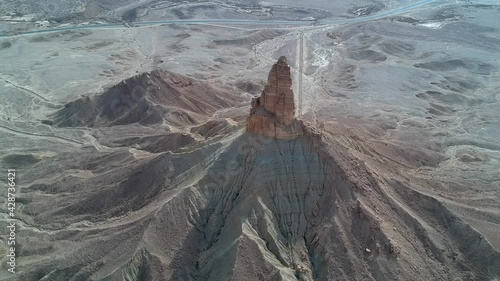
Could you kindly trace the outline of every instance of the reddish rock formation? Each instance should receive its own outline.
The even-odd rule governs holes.
[[[290,73],[290,68],[285,57],[283,55],[272,68],[269,74],[267,84],[260,97],[252,100],[250,115],[247,120],[247,131],[257,134],[280,139],[293,139],[302,134],[302,128],[294,117],[295,111],[293,91],[291,89],[292,83]]]

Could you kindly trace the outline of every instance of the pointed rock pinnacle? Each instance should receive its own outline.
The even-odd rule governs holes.
[[[250,115],[247,120],[247,131],[258,134],[281,139],[294,139],[302,133],[301,126],[295,121],[295,110],[293,90],[291,89],[292,83],[289,66],[286,57],[282,56],[272,68],[269,74],[267,83],[260,97],[252,100]]]

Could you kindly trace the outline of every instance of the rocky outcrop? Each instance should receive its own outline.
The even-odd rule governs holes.
[[[261,96],[252,100],[250,115],[247,120],[247,131],[257,134],[275,138],[288,140],[296,138],[302,134],[302,127],[295,118],[295,109],[293,92],[291,88],[292,84],[290,73],[290,68],[285,57],[283,55],[272,68],[269,74],[267,84]]]

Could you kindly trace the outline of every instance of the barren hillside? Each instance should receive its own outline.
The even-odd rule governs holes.
[[[242,99],[226,88],[168,72],[156,71],[131,78],[100,94],[70,102],[52,115],[52,122],[60,126],[75,126],[93,128],[97,144],[57,155],[57,160],[42,160],[31,166],[22,181],[28,183],[21,196],[20,218],[24,225],[21,232],[23,265],[18,280],[214,280],[236,280],[493,280],[500,275],[500,253],[492,247],[488,239],[466,223],[440,200],[425,191],[440,183],[414,173],[416,169],[435,166],[445,159],[440,149],[383,139],[385,129],[370,120],[313,124],[296,119],[289,67],[285,58],[280,58],[271,71],[262,96],[254,98],[251,108],[249,99]],[[113,107],[113,103],[134,94],[136,98],[127,100],[127,108]],[[54,172],[62,167],[64,171],[55,176]]]

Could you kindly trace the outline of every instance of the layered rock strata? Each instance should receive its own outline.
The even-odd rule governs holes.
[[[293,92],[291,88],[292,84],[290,73],[290,68],[286,59],[283,55],[272,68],[269,74],[267,83],[260,97],[252,99],[250,114],[247,120],[247,131],[257,134],[280,139],[288,140],[296,138],[302,134],[302,127],[299,122],[295,119],[295,109]]]

